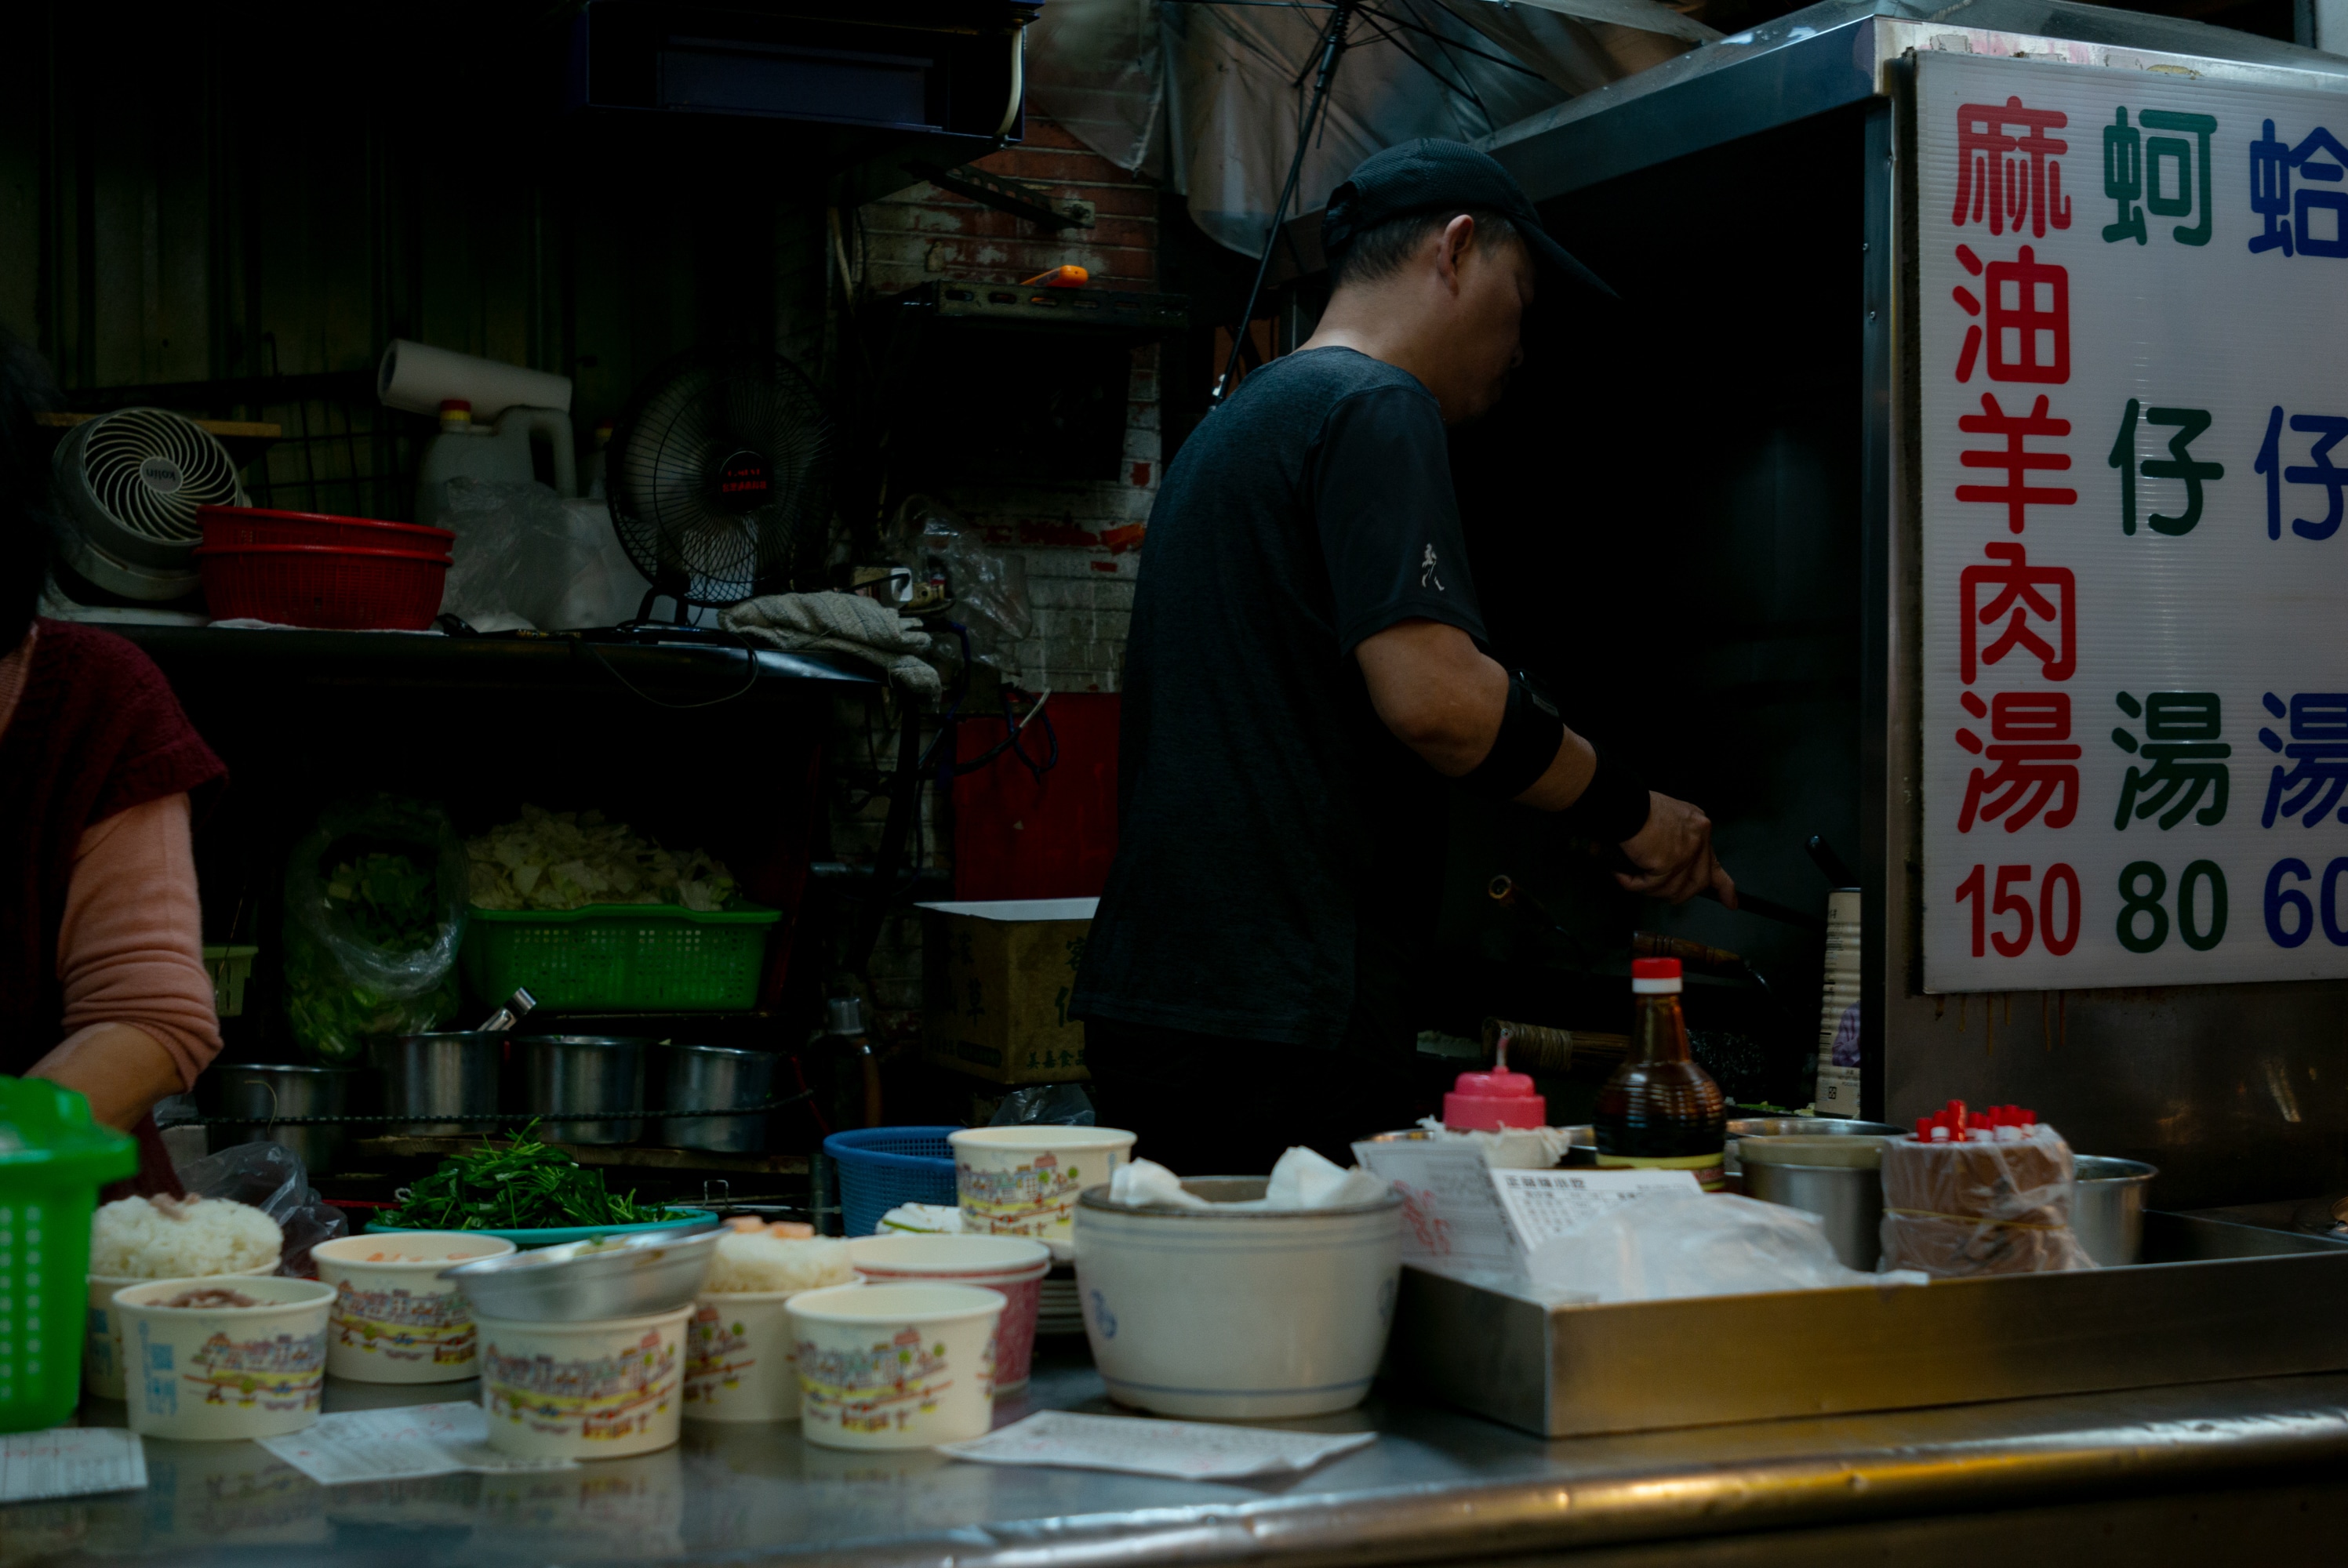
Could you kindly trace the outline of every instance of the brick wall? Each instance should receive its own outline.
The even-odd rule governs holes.
[[[932,492],[997,545],[1016,548],[1027,564],[1037,635],[1015,651],[1029,690],[1117,691],[1141,533],[1155,496],[1160,466],[1158,349],[1150,345],[1133,354],[1123,473],[1117,481],[935,486]],[[1157,290],[1157,189],[1087,150],[1063,128],[1030,108],[1025,144],[978,161],[989,172],[1047,187],[1056,200],[1093,202],[1097,217],[1092,228],[1052,232],[924,184],[862,209],[865,284],[873,292],[893,292],[943,275],[1013,283],[1070,261],[1088,268],[1095,286]]]

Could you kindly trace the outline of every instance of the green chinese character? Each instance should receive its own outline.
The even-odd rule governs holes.
[[[2137,399],[2130,399],[2106,464],[2119,471],[2123,532],[2132,537],[2137,531],[2137,499],[2135,481],[2139,471],[2146,478],[2182,480],[2186,490],[2184,508],[2175,517],[2155,512],[2145,520],[2155,532],[2173,537],[2191,532],[2201,518],[2204,504],[2203,483],[2221,479],[2225,470],[2220,463],[2195,459],[2188,451],[2190,443],[2209,429],[2213,416],[2206,410],[2162,407],[2141,409]],[[2168,442],[2170,457],[2136,462],[2136,438],[2140,412],[2144,423],[2178,427]]]

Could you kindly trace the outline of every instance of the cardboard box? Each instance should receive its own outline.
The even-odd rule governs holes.
[[[933,1064],[1006,1085],[1086,1081],[1083,1025],[1066,1015],[1097,898],[924,904],[925,1058]]]

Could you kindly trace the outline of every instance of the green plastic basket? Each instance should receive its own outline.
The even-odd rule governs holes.
[[[88,1274],[93,1213],[100,1186],[135,1173],[139,1161],[136,1143],[129,1136],[95,1123],[84,1096],[46,1081],[0,1076],[0,1432],[35,1431],[60,1426],[77,1405],[88,1306]]]
[[[756,1006],[768,930],[781,920],[780,911],[752,907],[703,913],[668,905],[591,906],[573,911],[471,910],[461,952],[466,979],[478,996],[501,999],[527,987],[541,1009],[572,1011],[740,1011]]]

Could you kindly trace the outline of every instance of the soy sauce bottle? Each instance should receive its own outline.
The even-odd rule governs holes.
[[[1725,1102],[1718,1085],[1692,1058],[1681,1008],[1682,968],[1677,958],[1633,958],[1632,971],[1636,1014],[1631,1052],[1601,1090],[1594,1114],[1597,1163],[1601,1166],[1688,1169],[1708,1193],[1724,1190]]]

